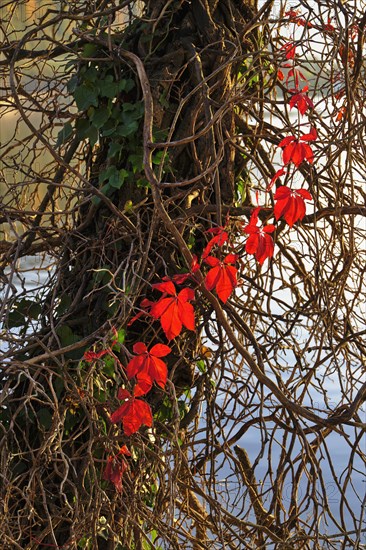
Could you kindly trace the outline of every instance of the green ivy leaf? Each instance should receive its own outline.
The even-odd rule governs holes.
[[[111,142],[109,146],[108,152],[107,154],[108,158],[114,157],[115,155],[121,151],[122,147],[121,143],[119,142]]]
[[[67,88],[68,92],[73,94],[75,91],[77,87],[79,82],[79,78],[77,74],[74,74],[71,78],[67,84]]]
[[[127,93],[132,90],[135,86],[135,84],[134,80],[130,79],[123,79],[118,82],[118,87],[119,91],[124,91]]]
[[[138,128],[138,122],[134,120],[130,121],[118,126],[116,130],[117,135],[123,137],[127,137],[136,132]]]
[[[107,75],[104,79],[99,81],[98,85],[99,93],[102,97],[106,97],[111,99],[115,97],[118,94],[119,90],[119,85],[118,83],[113,81],[113,76],[111,75]]]
[[[97,128],[93,125],[92,125],[88,119],[80,119],[76,121],[76,130],[77,136],[80,140],[89,139],[91,146],[95,145],[99,138],[99,133]]]
[[[75,101],[79,110],[83,111],[87,109],[92,105],[98,108],[98,91],[96,87],[91,83],[85,83],[78,86],[75,90],[74,95]]]
[[[96,128],[99,129],[107,122],[110,116],[111,112],[110,108],[106,106],[102,106],[95,110],[94,111],[91,117],[91,120]]]

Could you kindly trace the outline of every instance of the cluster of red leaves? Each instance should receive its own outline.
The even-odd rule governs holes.
[[[169,342],[181,333],[183,326],[190,330],[195,331],[195,322],[194,309],[190,301],[194,300],[195,294],[191,288],[183,288],[178,294],[174,284],[171,280],[166,282],[154,284],[153,288],[163,293],[159,301],[151,305],[150,314],[156,319],[160,319],[162,328]]]
[[[168,366],[162,359],[171,353],[171,348],[163,344],[154,344],[149,351],[144,342],[137,342],[133,347],[134,355],[127,365],[126,373],[129,380],[135,379],[133,393],[123,387],[118,390],[118,398],[124,403],[109,416],[112,423],[122,423],[124,434],[129,436],[137,432],[141,426],[151,427],[153,420],[151,408],[147,402],[138,398],[147,394],[155,383],[161,388],[165,388],[168,375]],[[142,315],[148,315],[159,322],[168,342],[180,335],[184,327],[190,331],[195,331],[195,314],[192,302],[195,298],[195,291],[188,286],[177,291],[176,286],[189,282],[199,286],[202,276],[197,274],[201,268],[198,259],[195,255],[189,272],[164,278],[162,282],[153,285],[153,289],[163,293],[158,301],[144,299],[140,305],[142,309],[130,322],[129,326]],[[218,257],[212,254],[214,247],[222,248],[229,243],[228,219],[225,225],[209,229],[206,233],[211,236],[203,251],[201,261],[209,267],[203,282],[207,290],[216,292],[219,299],[225,304],[238,284],[237,254],[229,251],[222,259],[221,250]],[[283,166],[275,173],[267,189],[268,193],[276,181],[288,171],[290,166],[294,165],[296,170],[304,161],[312,163],[315,158],[309,142],[317,140],[317,130],[312,126],[310,132],[297,137],[293,135],[285,137],[278,145],[282,148]],[[248,224],[242,226],[244,233],[248,235],[245,248],[247,253],[255,256],[261,266],[267,258],[272,258],[274,251],[274,243],[272,235],[277,227],[273,224],[262,224],[259,218],[260,206],[253,210]],[[305,200],[312,200],[311,194],[305,189],[293,190],[286,186],[279,186],[273,196],[275,204],[273,214],[277,222],[281,217],[292,227],[298,221],[304,218],[306,211]],[[313,109],[314,105],[308,94],[308,85],[299,90],[299,79],[307,80],[294,65],[286,63],[284,67],[289,69],[286,82],[293,76],[295,88],[288,90],[292,94],[289,102],[290,108],[297,108],[300,114],[304,115],[308,109]],[[118,491],[122,491],[122,477],[129,465],[122,455],[131,455],[124,445],[118,455],[108,457],[103,477],[113,483]],[[283,45],[286,59],[294,61],[297,49],[293,43]],[[97,352],[86,352],[84,359],[90,361],[98,359],[106,354],[108,350]],[[291,11],[286,13],[292,20],[303,26],[310,24],[299,18],[297,12]],[[279,70],[278,77],[284,79],[283,72]]]
[[[138,383],[135,387],[134,394],[136,396],[145,394],[150,390],[145,391],[150,382],[149,390],[155,381],[159,387],[164,388],[166,384],[168,371],[167,366],[161,359],[161,357],[165,357],[171,352],[171,348],[163,344],[155,344],[149,352],[144,342],[138,342],[133,346],[133,350],[136,356],[131,359],[127,367],[127,375],[129,379],[136,377]]]
[[[237,254],[228,254],[221,262],[217,257],[211,256],[206,256],[205,261],[211,268],[208,272],[205,279],[205,285],[208,290],[212,290],[215,289],[218,296],[223,303],[225,303],[237,285],[237,268],[231,264],[235,264],[237,260]]]
[[[126,389],[120,388],[117,396],[123,403],[118,409],[111,414],[110,421],[114,423],[122,422],[124,432],[126,436],[130,436],[138,431],[142,425],[150,427],[152,426],[152,414],[151,409],[147,402],[137,398]]]
[[[302,17],[301,16],[301,12],[298,10],[290,9],[289,11],[285,12],[285,17],[289,17],[290,21],[300,26],[311,28],[313,27],[312,23],[306,20]]]
[[[294,135],[288,136],[279,143],[279,147],[283,148],[282,154],[284,166],[290,163],[296,164],[294,165],[298,168],[304,160],[308,161],[309,163],[313,163],[314,155],[312,150],[308,142],[313,141],[317,139],[317,132],[315,128],[312,128],[308,134],[304,134],[297,138]]]
[[[276,220],[279,220],[282,216],[291,228],[295,222],[304,218],[306,211],[305,200],[313,200],[311,195],[306,189],[292,190],[285,186],[278,187],[274,196],[275,201],[277,201],[274,208],[274,213]]]
[[[289,102],[290,108],[296,107],[303,116],[309,108],[312,109],[314,108],[314,104],[306,92],[309,90],[308,86],[305,86],[301,91],[294,89],[289,91],[293,94]]]
[[[274,252],[274,243],[270,234],[275,231],[275,227],[273,224],[269,224],[263,227],[262,225],[258,225],[259,221],[258,215],[261,207],[257,207],[252,213],[248,224],[243,227],[244,232],[248,234],[249,236],[246,242],[246,252],[249,254],[253,254],[258,262],[262,265],[266,259],[272,257]]]
[[[118,492],[122,492],[122,486],[123,476],[125,472],[128,468],[128,464],[122,456],[132,456],[126,445],[123,445],[117,455],[109,455],[107,459],[107,464],[103,473],[103,479],[112,482]]]

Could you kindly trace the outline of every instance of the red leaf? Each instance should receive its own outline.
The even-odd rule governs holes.
[[[274,200],[277,201],[274,208],[274,214],[277,221],[282,215],[291,228],[298,220],[302,220],[306,211],[305,200],[313,200],[311,195],[306,189],[292,190],[285,186],[283,186],[278,188],[274,196]]]
[[[170,282],[169,293],[173,295],[171,298],[162,298],[151,307],[151,315],[160,320],[163,329],[169,341],[179,335],[182,329],[183,325],[190,330],[195,330],[194,315],[193,307],[187,302],[194,299],[194,291],[189,288],[183,288],[177,296],[174,285],[174,284]],[[169,283],[162,283],[158,285],[153,285],[160,290],[166,291],[166,285]],[[175,290],[173,294],[172,288]]]
[[[146,402],[139,399],[134,399],[131,404],[128,414],[125,415],[123,419],[123,426],[125,435],[129,436],[138,431],[142,425],[150,427],[152,426],[152,415],[150,406]]]
[[[128,449],[126,445],[123,445],[120,449],[118,454],[121,454],[127,456],[131,456],[131,452]]]
[[[300,138],[300,140],[307,141],[315,141],[318,137],[317,131],[315,127],[313,127],[309,130],[311,131],[307,134],[302,135]]]
[[[292,43],[286,43],[280,48],[283,50],[285,50],[286,54],[286,59],[294,59],[295,57],[296,52],[296,48],[294,44]]]
[[[158,283],[152,285],[154,289],[156,289],[169,295],[176,295],[176,291],[175,286],[172,281],[164,281],[166,282]]]
[[[128,392],[128,390],[121,388],[118,393],[118,398],[126,400],[124,404],[115,411],[110,417],[111,422],[114,423],[122,422],[125,434],[128,436],[138,431],[141,425],[152,426],[152,415],[150,407],[144,400],[137,399]]]
[[[151,383],[156,382],[160,387],[164,388],[167,380],[167,366],[160,358],[169,354],[172,350],[168,346],[161,344],[156,344],[149,352],[144,344],[141,342],[134,345],[134,352],[139,354],[137,356],[131,359],[127,367],[127,376],[130,378],[137,376],[138,380],[137,391],[135,388],[135,395],[141,395],[149,391],[148,384],[146,377],[150,378]]]
[[[151,377],[144,372],[141,372],[136,375],[137,383],[134,388],[133,392],[135,397],[138,397],[146,394],[151,390],[153,382],[152,383]]]
[[[183,326],[185,326],[188,330],[195,331],[195,318],[193,305],[188,302],[186,302],[179,305],[179,313]]]
[[[107,350],[102,350],[98,352],[88,351],[86,351],[83,356],[83,359],[87,362],[91,362],[96,360],[102,357],[107,354],[108,354],[109,351]]]
[[[166,310],[160,317],[161,326],[168,340],[172,340],[181,333],[182,327],[183,326],[178,304],[176,300],[172,298],[170,306]]]
[[[285,174],[285,170],[284,168],[280,168],[275,174],[271,180],[267,188],[267,191],[270,191],[274,184],[277,180],[277,179]]]
[[[202,257],[203,260],[209,255],[211,250],[216,243],[218,246],[222,246],[228,239],[228,234],[224,227],[218,227],[207,230],[207,232],[215,235],[208,243],[205,248],[203,252]]]
[[[146,352],[147,352],[147,348],[145,344],[142,342],[138,342],[134,344],[133,348],[133,352],[138,355],[140,355]]]
[[[157,344],[153,346],[150,351],[150,354],[156,357],[162,357],[167,356],[170,352],[171,354],[171,349],[169,346],[162,344]]]
[[[122,492],[122,487],[123,473],[127,470],[128,466],[125,460],[116,456],[108,456],[107,460],[107,464],[103,473],[103,479],[109,481],[113,483],[117,491]]]
[[[209,257],[205,260],[208,265],[213,266],[206,275],[205,282],[206,288],[211,291],[215,288],[217,295],[224,304],[231,294],[233,290],[237,285],[237,268],[229,264],[235,263],[237,259],[236,254],[228,254],[222,262],[216,258],[212,257]]]
[[[140,307],[144,310],[139,312],[128,322],[127,326],[129,327],[130,326],[138,319],[142,316],[148,314],[148,310],[150,309],[152,302],[146,298],[142,300],[140,304]]]
[[[314,105],[312,101],[309,97],[305,92],[308,88],[306,85],[301,92],[299,92],[295,93],[290,99],[290,103],[289,101],[290,108],[296,107],[303,116],[309,108],[313,109]]]
[[[296,167],[299,167],[302,162],[306,160],[310,163],[312,163],[314,159],[313,151],[308,143],[303,143],[309,141],[314,141],[317,137],[317,133],[315,128],[312,128],[309,134],[305,134],[301,136],[298,139],[293,136],[288,136],[282,140],[278,145],[283,148],[283,161],[285,165],[289,164],[290,162],[294,163]]]
[[[257,226],[250,222],[244,229],[244,230],[249,236],[246,243],[246,252],[249,254],[254,254],[258,262],[262,265],[266,259],[272,257],[274,252],[274,245],[273,240],[270,234],[275,230],[275,226],[272,224],[262,227]]]

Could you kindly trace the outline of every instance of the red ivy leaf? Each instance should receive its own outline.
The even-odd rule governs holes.
[[[137,383],[134,388],[133,392],[135,397],[138,397],[146,394],[151,390],[153,382],[152,381],[151,377],[144,372],[141,372],[136,375]]]
[[[92,362],[100,358],[109,353],[109,350],[102,350],[98,352],[88,351],[86,351],[83,356],[83,359],[87,362]]]
[[[157,289],[167,294],[171,295],[171,297],[163,297],[157,302],[152,305],[150,314],[157,319],[160,319],[161,325],[169,341],[179,335],[183,326],[190,330],[195,330],[194,308],[189,301],[194,299],[194,291],[189,288],[184,288],[177,294],[174,284],[170,281],[153,285]]]
[[[286,52],[286,59],[294,59],[295,57],[296,52],[296,48],[294,44],[292,43],[286,43],[280,48]]]
[[[183,284],[187,279],[191,279],[196,282],[195,274],[200,268],[198,261],[197,255],[193,255],[192,258],[191,268],[189,272],[188,273],[176,274],[171,277],[165,277],[164,276],[163,281],[171,281],[179,285]]]
[[[205,280],[206,289],[211,290],[215,288],[217,295],[224,304],[231,294],[233,290],[237,285],[237,268],[230,264],[235,263],[237,259],[236,254],[228,254],[222,262],[217,258],[210,256],[205,259],[205,262],[212,267],[207,274]]]
[[[267,191],[270,191],[273,186],[277,180],[279,178],[285,174],[285,172],[284,168],[280,168],[275,174],[271,180],[267,188]]]
[[[141,426],[145,425],[149,427],[152,426],[152,414],[150,406],[145,401],[138,399],[131,395],[128,390],[121,388],[118,393],[118,398],[125,401],[110,417],[111,422],[114,423],[122,422],[125,435],[129,436],[138,431]]]
[[[283,147],[283,161],[285,165],[289,164],[291,161],[298,168],[302,162],[306,159],[309,163],[313,163],[314,157],[313,152],[310,146],[307,142],[317,139],[317,133],[315,128],[312,128],[309,134],[305,134],[301,136],[298,139],[294,136],[288,136],[279,143],[279,147]]]
[[[285,186],[282,186],[277,189],[273,199],[277,201],[274,208],[274,214],[277,221],[282,215],[291,228],[297,220],[302,220],[306,212],[305,200],[313,200],[311,195],[306,189],[292,190]]]
[[[272,257],[274,252],[274,245],[272,237],[270,235],[275,229],[274,224],[268,224],[267,226],[263,227],[257,225],[258,221],[258,212],[259,208],[256,208],[252,214],[248,225],[246,225],[243,229],[249,236],[246,243],[246,253],[255,255],[258,262],[262,265],[266,259]]]
[[[122,492],[122,487],[123,473],[127,470],[128,466],[125,460],[124,460],[118,456],[108,456],[107,460],[107,464],[103,473],[103,479],[109,481],[113,483],[117,491]],[[128,453],[124,452],[123,454],[130,454],[128,451]]]
[[[290,108],[296,107],[303,116],[309,108],[313,109],[314,105],[312,101],[306,93],[308,90],[308,86],[305,86],[302,91],[296,90],[290,99],[289,106],[290,104]]]
[[[224,227],[216,227],[210,229],[205,232],[209,233],[214,234],[214,236],[208,243],[203,251],[202,258],[203,261],[210,253],[214,245],[216,244],[219,246],[221,246],[227,242],[228,238],[228,234]]]
[[[167,380],[167,365],[159,358],[166,356],[171,352],[171,348],[162,344],[157,344],[153,346],[149,352],[145,344],[141,342],[139,342],[134,345],[133,350],[136,355],[129,363],[127,367],[127,376],[130,378],[137,376],[138,380],[138,395],[142,395],[141,391],[148,387],[148,381],[139,375],[143,374],[150,378],[151,383],[156,382],[160,387],[164,388]],[[136,394],[136,387],[135,389],[135,396]]]

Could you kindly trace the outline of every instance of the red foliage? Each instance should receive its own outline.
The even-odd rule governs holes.
[[[258,226],[258,213],[260,209],[259,207],[253,211],[248,225],[243,228],[245,233],[249,235],[246,245],[246,252],[249,254],[254,254],[258,262],[262,265],[266,259],[272,257],[274,252],[274,245],[272,237],[269,234],[276,230],[274,224],[268,224],[266,227]]]
[[[284,168],[280,168],[275,174],[271,180],[267,188],[267,191],[270,191],[274,184],[277,180],[277,179],[285,174],[285,170]]]
[[[162,298],[151,306],[150,314],[155,318],[160,320],[162,328],[168,340],[171,340],[180,334],[183,326],[190,330],[195,331],[195,322],[193,305],[188,302],[194,299],[195,295],[193,290],[189,288],[184,288],[177,294],[173,281],[154,284],[152,287],[164,293]],[[171,297],[164,297],[167,295]]]
[[[171,348],[162,344],[155,344],[149,352],[144,342],[138,342],[133,346],[133,350],[136,355],[129,363],[127,367],[127,376],[130,378],[137,376],[138,380],[138,395],[142,395],[141,390],[148,387],[148,378],[151,382],[150,387],[153,382],[156,382],[160,387],[164,388],[166,383],[168,370],[166,364],[159,358],[166,356],[171,352]],[[141,377],[141,374],[145,374],[145,377]],[[135,389],[135,396],[136,394],[136,387]]]
[[[308,86],[305,86],[302,91],[296,90],[290,90],[293,94],[289,102],[290,108],[296,107],[303,116],[309,108],[313,109],[314,105],[312,101],[306,93],[308,90]]]
[[[107,354],[108,354],[109,350],[102,350],[98,352],[94,352],[89,350],[84,353],[83,358],[86,362],[91,362],[96,360],[102,357]]]
[[[116,490],[120,492],[122,491],[122,486],[123,476],[124,472],[128,469],[128,465],[126,461],[120,455],[132,456],[125,444],[120,450],[117,455],[112,455],[108,456],[107,460],[107,464],[103,473],[103,479],[112,482],[115,486]]]
[[[205,280],[206,289],[210,290],[215,289],[217,294],[221,301],[225,303],[231,294],[233,290],[237,285],[237,268],[231,265],[237,261],[237,255],[233,254],[228,254],[222,262],[217,258],[209,255],[205,260],[205,262],[212,267],[207,274]]]
[[[283,161],[285,165],[286,165],[292,162],[297,168],[305,160],[312,164],[314,157],[313,152],[310,146],[307,142],[309,141],[313,141],[317,139],[317,132],[315,128],[311,128],[310,132],[309,134],[305,134],[297,138],[294,136],[288,136],[279,143],[279,147],[283,147]]]
[[[313,200],[311,195],[306,189],[292,190],[285,186],[281,186],[277,190],[273,198],[277,201],[274,208],[274,214],[277,221],[282,215],[291,228],[297,220],[302,220],[306,212],[305,200]]]
[[[200,268],[200,264],[198,263],[198,259],[196,255],[193,255],[192,258],[191,268],[189,272],[188,273],[176,274],[171,277],[165,277],[164,276],[163,281],[171,281],[179,285],[184,283],[188,279],[192,279],[190,280],[196,281],[195,274]]]
[[[131,395],[128,390],[121,388],[118,393],[118,398],[124,402],[110,417],[111,422],[114,423],[122,422],[125,435],[129,436],[138,431],[141,426],[145,425],[149,427],[152,426],[152,414],[150,406],[144,401],[136,398],[135,395]]]
[[[296,48],[294,44],[292,43],[286,43],[280,48],[286,52],[286,59],[294,59],[295,57],[296,52]]]
[[[228,233],[225,229],[224,227],[215,227],[217,228],[212,228],[206,231],[206,233],[209,233],[214,234],[214,237],[209,241],[204,250],[202,256],[203,261],[210,253],[214,245],[222,246],[228,239]]]

